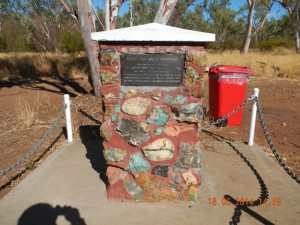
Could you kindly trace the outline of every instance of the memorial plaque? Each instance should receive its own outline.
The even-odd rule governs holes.
[[[121,54],[121,81],[122,85],[127,86],[165,86],[169,87],[180,86],[183,84],[184,54],[177,55],[149,54]]]

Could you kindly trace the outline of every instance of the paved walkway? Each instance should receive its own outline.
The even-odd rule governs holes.
[[[62,225],[66,224],[81,225],[159,225],[228,224],[233,221],[239,224],[300,224],[300,186],[294,181],[271,159],[258,146],[250,147],[242,143],[211,142],[203,144],[202,159],[203,178],[200,190],[200,203],[135,203],[112,201],[108,201],[105,196],[106,189],[104,184],[100,178],[101,164],[100,150],[101,142],[75,142],[71,144],[65,143],[52,154],[14,189],[10,193],[0,200],[0,225],[37,225],[55,224]],[[240,199],[252,199],[254,204],[259,204],[264,197],[268,197],[267,204],[256,206],[236,206]],[[231,203],[228,207],[227,202],[223,200],[224,197],[230,199]]]

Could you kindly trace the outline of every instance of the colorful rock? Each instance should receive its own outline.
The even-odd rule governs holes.
[[[150,166],[150,164],[143,158],[142,154],[138,153],[137,153],[130,155],[130,158],[128,166],[127,165],[126,170],[131,171],[136,171],[145,173],[149,170]]]
[[[161,139],[159,139],[153,142],[142,148],[142,150],[147,158],[152,161],[163,161],[172,159],[174,154],[174,144],[169,139],[165,138]]]
[[[147,98],[137,97],[135,98],[128,99],[123,103],[122,107],[122,111],[126,113],[126,114],[133,115],[143,115],[146,111],[148,106],[150,105],[151,101],[151,100]]]
[[[150,113],[147,117],[147,123],[154,124],[158,126],[164,126],[169,119],[170,117],[165,111],[166,107],[156,106],[152,108]]]
[[[140,123],[134,120],[131,120],[122,118],[118,124],[117,129],[119,131],[120,131],[124,139],[129,143],[135,146],[138,146],[145,142],[149,140],[150,136],[150,131],[149,126],[145,123]]]

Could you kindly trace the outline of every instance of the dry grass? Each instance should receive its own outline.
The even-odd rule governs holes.
[[[88,73],[88,64],[86,56],[82,53],[77,55],[65,54],[43,53],[0,53],[0,81],[24,78],[31,79],[45,77],[61,77],[75,79],[86,77]],[[208,66],[218,61],[218,64],[225,64],[246,66],[251,68],[255,71],[255,76],[274,78],[300,79],[300,54],[297,55],[294,50],[279,48],[271,52],[266,52],[266,53],[255,51],[250,52],[248,55],[241,55],[238,51],[212,52],[208,52]]]
[[[221,53],[217,53],[209,52],[208,56],[209,60],[208,65],[210,65],[216,62],[219,64],[240,65],[249,67],[254,70],[255,76],[271,78],[282,78],[295,79],[300,80],[300,55],[295,53],[295,51],[286,49],[279,48],[271,52],[257,52],[253,51],[246,55],[242,55],[237,51],[226,51]]]
[[[32,79],[44,77],[61,77],[75,79],[79,78],[86,77],[88,72],[88,63],[85,54],[79,54],[75,55],[71,54],[65,54],[43,53],[0,53],[0,81],[19,79],[25,78],[26,79]]]
[[[39,93],[38,93],[37,97],[33,102],[31,105],[27,100],[26,100],[20,97],[18,98],[17,103],[15,108],[15,112],[16,118],[18,122],[18,126],[22,128],[27,128],[31,126],[38,121],[38,116],[39,110],[42,104]]]

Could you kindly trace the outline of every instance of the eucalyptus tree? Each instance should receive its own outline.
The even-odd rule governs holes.
[[[271,10],[274,4],[274,1],[268,0],[247,0],[247,4],[244,8],[246,12],[246,34],[244,40],[243,46],[241,50],[242,55],[243,54],[247,54],[249,50],[251,39],[263,28],[268,17],[272,15]]]
[[[176,3],[177,5],[178,0],[161,0],[160,3],[159,8],[154,19],[154,22],[163,24],[167,24],[171,16],[175,9]]]
[[[212,32],[216,33],[216,47],[219,48],[222,46],[228,34],[234,29],[237,12],[234,11],[230,9],[231,1],[229,0],[204,0],[202,4],[201,5],[204,10],[206,14],[207,22],[210,26],[211,27],[210,32]]]
[[[294,36],[296,44],[295,43],[297,53],[300,54],[300,0],[273,0],[276,2],[280,3],[288,12],[290,18],[291,24],[292,29],[294,33]]]

